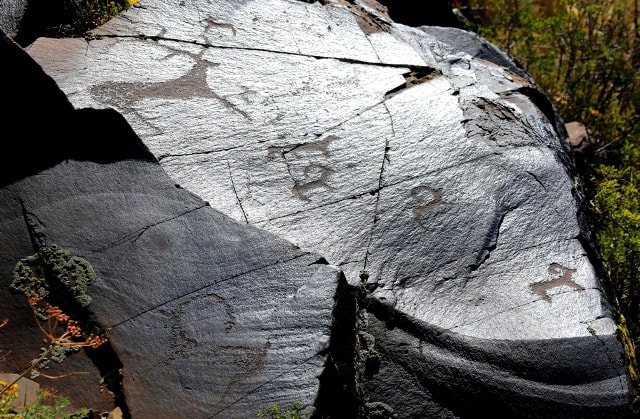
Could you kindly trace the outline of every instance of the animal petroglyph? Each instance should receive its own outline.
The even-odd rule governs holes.
[[[198,359],[200,363],[212,369],[225,370],[225,374],[216,378],[215,383],[216,388],[211,394],[211,405],[218,406],[225,404],[230,394],[263,369],[270,344],[269,340],[257,339],[249,345],[239,345],[235,342],[247,331],[238,331],[238,321],[229,302],[223,297],[214,293],[208,293],[185,301],[165,313],[170,319],[170,351],[162,363],[168,367],[175,368],[185,359]],[[184,385],[192,387],[189,381],[185,380]]]
[[[103,102],[115,105],[119,105],[130,110],[134,102],[144,98],[165,99],[182,99],[194,97],[211,98],[217,98],[206,82],[206,72],[209,67],[217,64],[204,61],[197,57],[195,63],[187,73],[178,79],[161,82],[105,82],[91,87],[91,94]],[[176,54],[172,54],[164,58],[167,59]],[[184,53],[179,55],[193,55]]]
[[[154,99],[181,100],[193,98],[205,98],[218,100],[227,108],[242,115],[245,119],[250,119],[247,113],[223,97],[215,93],[207,83],[207,70],[218,65],[217,63],[209,62],[201,58],[202,53],[197,55],[181,51],[165,56],[164,61],[176,55],[190,57],[195,63],[192,68],[184,75],[174,80],[159,82],[105,82],[91,87],[90,92],[92,96],[102,103],[136,113],[134,103],[144,99]]]
[[[302,184],[296,183],[292,190],[294,195],[299,199],[306,201],[310,201],[310,199],[307,195],[311,190],[325,186],[325,187],[330,188],[326,184],[329,176],[335,171],[323,165],[312,163],[305,167],[303,172],[306,179],[312,176],[319,176],[319,178]]]
[[[209,17],[202,22],[206,24],[205,31],[205,33],[209,31],[213,28],[219,28],[226,29],[230,30],[233,36],[235,37],[237,33],[235,28],[234,25],[227,23],[222,23],[214,21],[213,18]]]
[[[548,272],[552,275],[553,279],[541,281],[531,284],[531,290],[540,296],[546,301],[551,302],[551,297],[547,292],[552,289],[563,286],[566,286],[579,291],[583,291],[585,288],[578,284],[573,279],[573,275],[576,271],[576,269],[571,269],[556,263],[549,264]]]
[[[438,206],[442,206],[451,205],[451,203],[445,202],[443,200],[442,193],[442,189],[438,188],[434,188],[427,186],[418,186],[410,189],[411,197],[417,205],[412,208],[413,217],[415,221],[420,227],[424,228],[422,217],[429,211]]]
[[[328,149],[330,144],[339,138],[333,135],[329,135],[325,139],[314,142],[275,147],[270,147],[267,153],[267,157],[271,159],[278,155],[285,159],[290,174],[295,183],[292,189],[293,195],[297,198],[304,201],[310,201],[308,194],[313,190],[321,187],[330,188],[327,184],[329,177],[336,172],[325,163],[321,161],[326,159],[330,154]],[[292,168],[300,159],[304,165],[301,170],[296,171],[301,174],[296,176]]]
[[[223,334],[229,334],[234,328],[236,321],[231,305],[222,297],[216,294],[205,294],[197,297],[181,304],[170,313],[171,323],[171,339],[172,355],[168,358],[171,360],[182,357],[188,352],[198,351],[210,347],[210,341],[213,336]],[[203,334],[202,327],[197,327],[191,321],[192,314],[199,311],[208,312],[209,314],[207,322],[222,318],[219,323],[212,324],[208,324],[206,334]]]

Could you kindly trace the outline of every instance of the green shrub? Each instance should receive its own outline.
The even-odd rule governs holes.
[[[71,403],[68,398],[61,396],[55,396],[44,391],[37,392],[37,401],[32,404],[26,406],[19,411],[14,410],[13,405],[13,401],[17,395],[17,384],[12,384],[11,391],[3,393],[0,397],[0,418],[15,419],[87,419],[93,416],[89,409],[84,408],[77,412],[73,413],[70,410]],[[0,381],[0,388],[8,384]]]
[[[26,407],[23,411],[15,415],[16,419],[84,419],[90,417],[91,411],[88,409],[84,408],[80,411],[74,413],[69,411],[70,400],[63,396],[54,397],[52,401],[49,400],[51,397],[41,391],[38,395],[38,401],[32,405]]]
[[[77,26],[76,31],[81,34],[104,23],[124,10],[129,8],[140,0],[80,0],[76,2]]]
[[[41,5],[37,6],[43,8],[38,12],[46,16],[39,16],[45,23],[44,32],[36,34],[39,36],[64,37],[85,36],[87,32],[103,24],[120,13],[136,4],[140,0],[49,0],[53,2],[45,7]],[[40,28],[36,27],[31,29],[40,32]]]

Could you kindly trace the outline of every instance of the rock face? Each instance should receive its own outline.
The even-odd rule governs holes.
[[[2,349],[11,353],[1,361],[3,370],[22,371],[37,354],[43,340],[24,298],[9,291],[17,261],[48,248],[86,259],[96,272],[95,282],[88,287],[91,303],[85,311],[59,293],[50,292],[46,299],[86,325],[91,323],[108,330],[110,345],[67,357],[60,365],[51,364],[49,376],[84,371],[88,376],[40,382],[42,386],[53,387],[81,405],[106,409],[114,405],[106,390],[113,392],[120,407],[131,417],[166,418],[244,417],[275,402],[286,404],[296,401],[311,405],[317,397],[332,328],[334,305],[342,275],[319,256],[303,251],[264,230],[238,224],[197,197],[173,183],[120,115],[112,110],[74,110],[54,84],[19,47],[3,37],[0,56],[15,65],[2,67],[3,80],[12,80],[2,91],[13,112],[8,116],[27,115],[37,123],[24,129],[25,137],[7,140],[7,145],[19,143],[19,150],[9,150],[3,155],[23,172],[2,171],[0,238],[2,253],[0,268],[2,318],[11,320],[2,330]],[[45,269],[47,288],[56,288]],[[15,126],[6,132],[21,132],[21,127]],[[8,118],[10,125],[20,119]]]
[[[73,199],[57,205],[45,189],[44,182],[65,178],[71,169],[91,174],[91,193],[80,192],[81,214],[89,214],[91,228],[75,226],[76,221],[43,222],[58,243],[86,256],[106,276],[102,285],[95,285],[94,305],[101,324],[114,325],[112,344],[118,357],[133,357],[140,365],[124,366],[124,389],[131,412],[156,404],[165,409],[180,403],[197,405],[191,417],[234,417],[277,394],[276,400],[309,399],[316,394],[317,415],[337,417],[373,416],[376,411],[403,418],[454,418],[494,414],[509,417],[625,417],[630,396],[624,351],[600,281],[590,231],[584,219],[562,122],[528,75],[511,59],[476,36],[453,28],[410,27],[394,23],[375,2],[225,1],[146,1],[95,31],[95,39],[39,39],[27,51],[58,84],[76,108],[114,108],[124,116],[169,176],[184,189],[175,189],[155,163],[113,162],[113,174],[89,161],[54,166],[52,177],[35,176],[18,182],[20,193],[37,190],[27,213],[58,206],[60,215],[78,207]],[[311,264],[318,259],[252,228],[234,225],[183,190],[189,190],[238,222],[265,229],[343,269],[347,282],[334,308],[332,297],[340,281],[330,267]],[[236,347],[222,326],[236,316],[247,318],[242,334],[254,336],[247,353],[220,349]],[[204,378],[181,366],[194,355],[209,372],[228,364],[228,375]],[[104,209],[93,196],[113,177],[136,180],[117,184]],[[268,361],[288,348],[295,353],[287,365],[313,365],[302,374]],[[161,269],[134,282],[149,295],[131,294],[131,272],[159,264]],[[140,222],[114,224],[108,215],[120,211],[143,217]],[[164,350],[143,334],[165,324]],[[315,378],[327,353],[331,354],[321,377],[331,385],[319,390]],[[108,225],[101,247],[87,234]],[[291,307],[285,304],[294,289],[309,292]],[[190,329],[189,319],[201,319],[210,334]],[[327,349],[329,311],[334,309],[333,340]],[[292,393],[271,393],[271,379]],[[247,395],[238,400],[207,385]],[[163,246],[181,243],[165,261]],[[175,396],[169,406],[155,400],[160,394]],[[153,361],[134,358],[140,352],[157,354]],[[222,298],[242,307],[228,311]],[[70,240],[71,232],[79,232],[82,245]],[[338,399],[354,410],[335,408]],[[357,324],[351,324],[354,309],[359,308]],[[144,374],[160,369],[159,377]],[[242,279],[218,282],[220,277]],[[15,220],[23,219],[17,206]]]
[[[26,0],[3,0],[2,4],[0,7],[0,30],[12,37],[16,35],[19,28],[21,20],[25,14],[26,6]]]

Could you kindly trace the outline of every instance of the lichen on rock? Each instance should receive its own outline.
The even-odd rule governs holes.
[[[367,419],[393,419],[399,417],[394,412],[393,408],[386,404],[381,402],[371,402],[365,404],[365,413],[364,417]]]
[[[63,249],[56,245],[43,247],[36,253],[17,262],[13,272],[13,280],[10,286],[12,290],[25,294],[36,294],[46,299],[50,296],[52,290],[62,286],[72,294],[78,304],[84,308],[88,307],[92,300],[88,293],[88,286],[94,282],[96,277],[94,269],[88,261],[81,257],[72,255],[69,251]],[[38,315],[46,320],[46,315],[36,308]]]

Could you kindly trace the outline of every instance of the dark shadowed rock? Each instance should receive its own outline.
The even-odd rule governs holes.
[[[484,60],[504,68],[530,81],[532,80],[521,65],[494,45],[482,40],[477,34],[456,28],[437,26],[424,26],[419,29],[435,38],[443,44],[449,46],[449,53],[454,54],[462,52],[468,54],[474,58]]]
[[[393,22],[373,1],[147,1],[95,31],[102,38],[91,41],[40,39],[28,49],[77,107],[114,108],[121,112],[172,179],[239,222],[257,225],[322,256],[344,270],[353,293],[360,292],[359,306],[352,301],[335,313],[359,313],[357,329],[347,321],[338,328],[343,347],[334,340],[328,352],[343,356],[323,370],[323,378],[338,384],[318,395],[318,411],[338,418],[342,413],[327,406],[332,398],[354,402],[364,417],[382,411],[402,418],[499,416],[510,417],[624,418],[631,395],[624,353],[606,295],[572,164],[564,127],[547,98],[514,61],[478,37],[451,29],[415,28]],[[137,307],[126,298],[128,314],[119,316],[147,330],[146,321],[164,321],[183,309],[171,304],[152,315],[140,310],[161,302],[151,293],[153,303]],[[146,230],[142,238],[108,250],[116,257],[133,254],[129,247],[153,238]],[[200,340],[185,332],[181,350],[189,354]],[[155,261],[160,250],[147,244],[143,260]],[[126,272],[103,266],[108,278],[124,278]],[[169,230],[160,237],[167,240],[186,236],[179,230]],[[227,264],[235,251],[215,259]],[[354,363],[348,354],[354,344],[358,349]],[[162,219],[181,211],[161,210]],[[225,360],[237,359],[238,353],[224,353]],[[207,248],[217,246],[196,235]],[[195,258],[191,248],[181,253]]]
[[[236,223],[172,181],[118,113],[113,110],[73,109],[48,76],[15,44],[6,37],[0,40],[4,72],[10,72],[3,99],[12,113],[5,126],[5,133],[29,134],[18,138],[4,137],[4,163],[18,163],[17,173],[3,168],[0,193],[0,316],[10,320],[0,331],[3,351],[10,351],[0,361],[1,371],[20,372],[38,355],[43,337],[23,296],[9,291],[17,261],[54,245],[89,262],[96,274],[95,282],[87,288],[92,304],[80,307],[64,288],[52,286],[46,299],[86,325],[108,330],[109,344],[69,356],[60,364],[52,363],[46,374],[88,373],[56,380],[39,379],[40,385],[67,395],[77,404],[108,411],[117,403],[127,415],[138,418],[169,418],[246,417],[273,403],[287,404],[297,401],[311,405],[317,397],[329,347],[334,305],[342,275],[319,256],[304,251],[264,230]],[[29,118],[34,123],[24,126],[19,114]],[[353,314],[342,318],[354,325]]]
[[[410,26],[416,26],[430,25],[463,28],[463,23],[453,12],[453,6],[451,0],[436,0],[423,4],[417,3],[411,0],[380,0],[380,2],[386,6],[390,17],[393,21]]]
[[[110,1],[102,0],[98,1],[94,0],[3,0],[2,9],[6,3],[19,5],[21,13],[16,16],[16,33],[5,30],[20,46],[27,46],[41,36],[51,36],[55,37],[66,36],[82,36],[87,30],[92,29],[102,20],[112,15],[121,4],[120,0]]]

